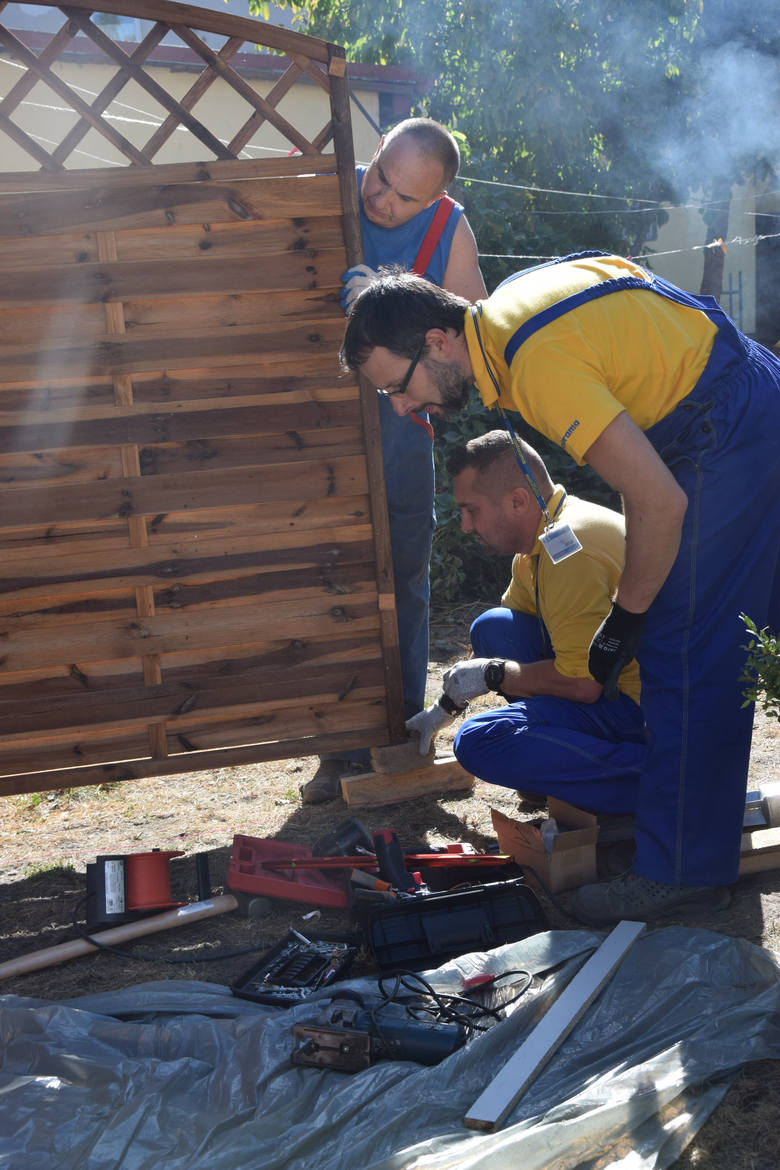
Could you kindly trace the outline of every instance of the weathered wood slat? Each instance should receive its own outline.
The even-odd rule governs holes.
[[[251,355],[266,364],[282,361],[292,351],[307,357],[316,354],[323,358],[332,355],[334,366],[344,330],[343,321],[334,316],[332,320],[322,319],[312,328],[305,322],[279,325],[275,331],[269,326],[208,332],[191,332],[183,327],[178,335],[167,339],[156,332],[145,338],[138,329],[132,335],[108,334],[92,343],[83,344],[80,338],[74,338],[71,345],[56,341],[33,352],[24,346],[6,346],[7,356],[3,364],[5,377],[11,382],[22,378],[38,367],[57,370],[59,376],[72,378],[189,368],[195,363],[206,368],[244,365]]]
[[[356,669],[372,669],[371,663],[379,661],[378,649],[359,632],[353,634],[348,624],[340,627],[339,635],[290,640],[267,640],[255,645],[245,645],[225,657],[218,648],[196,652],[175,652],[164,657],[162,682],[150,688],[143,680],[138,661],[134,659],[85,664],[83,669],[77,664],[69,664],[54,671],[45,669],[0,676],[0,706],[4,717],[12,718],[20,713],[34,718],[67,703],[83,701],[87,705],[104,701],[118,702],[120,693],[134,702],[144,701],[148,693],[167,696],[169,710],[182,714],[181,707],[202,689],[213,691],[224,685],[253,685],[258,673],[276,677],[287,670],[303,675],[307,670],[332,671],[343,681],[332,689],[340,695],[348,693],[347,685]]]
[[[196,690],[189,691],[166,684],[158,687],[144,687],[141,679],[135,689],[62,696],[45,704],[36,699],[35,705],[25,709],[14,703],[7,712],[0,702],[0,744],[7,748],[26,739],[47,739],[61,734],[64,728],[82,739],[103,726],[140,728],[150,722],[163,720],[171,730],[182,724],[183,717],[189,714],[204,722],[234,716],[244,707],[249,715],[260,704],[283,704],[310,701],[317,695],[317,701],[343,701],[349,696],[351,702],[361,703],[383,692],[384,670],[380,658],[369,662],[350,666],[350,670],[308,666],[300,671],[284,668],[282,684],[279,677],[261,669],[247,674],[239,681],[229,677],[205,686],[200,680]]]
[[[0,779],[0,796],[18,793],[38,792],[65,786],[69,787],[126,781],[148,777],[175,776],[186,772],[243,765],[332,751],[344,751],[384,743],[386,739],[386,726],[324,732],[321,727],[314,733],[298,737],[206,751],[186,752],[179,744],[175,753],[164,759],[145,759],[142,751],[134,751],[129,744],[126,752],[93,752],[95,763],[85,765],[80,755],[74,752],[64,760],[61,753],[43,753],[39,756],[16,761],[9,760],[8,774]],[[106,762],[120,759],[121,763]],[[88,746],[83,755],[90,754]],[[262,781],[261,770],[257,781]]]
[[[300,500],[318,498],[323,495],[344,497],[367,492],[365,460],[347,457],[324,465],[311,465],[304,480],[298,466],[283,465],[214,472],[205,469],[185,476],[152,476],[64,487],[55,496],[46,488],[22,488],[14,493],[14,506],[0,517],[0,528],[64,522],[87,518],[104,519],[113,517],[154,516],[168,511],[207,507],[210,500],[214,507],[246,506],[263,501],[284,502],[293,496]]]
[[[270,539],[275,547],[282,548],[302,539],[302,534],[315,534],[318,541],[360,540],[365,536],[370,518],[368,495],[358,495],[349,499],[348,506],[339,498],[304,501],[290,500],[283,509],[275,502],[242,509],[193,509],[187,513],[160,513],[147,520],[148,546],[154,558],[172,556],[174,564],[178,557],[187,555],[187,546],[194,543],[204,548],[204,556],[224,543],[225,555],[263,547],[262,541]],[[33,581],[39,566],[44,566],[43,577],[47,577],[46,563],[54,559],[64,565],[67,557],[72,557],[72,579],[78,581],[78,558],[82,558],[88,589],[93,568],[113,564],[118,575],[124,563],[132,574],[142,552],[136,549],[128,555],[128,534],[126,521],[106,520],[0,530],[0,547],[3,553],[3,575],[7,582],[20,571]],[[69,594],[68,573],[64,567],[59,580],[65,594]]]
[[[254,292],[248,291],[186,298],[186,320],[188,328],[213,331],[252,326],[260,328],[283,320],[290,324],[297,322],[315,331],[322,321],[332,319],[338,305],[339,289],[334,285],[302,289]],[[30,301],[23,307],[0,307],[0,346],[48,347],[55,343],[61,344],[78,333],[85,343],[98,344],[107,336],[104,303],[79,304],[64,298],[57,303],[41,305],[44,298],[37,302]],[[183,298],[175,299],[162,295],[149,300],[127,299],[122,306],[126,335],[140,329],[145,337],[174,335],[181,329]],[[338,373],[334,359],[330,371],[321,370],[319,381],[336,381]],[[6,409],[4,395],[8,392],[0,383],[0,410]]]
[[[245,443],[250,446],[250,437],[256,440],[255,450],[248,449],[246,453],[261,464],[283,455],[293,462],[326,458],[329,452],[322,449],[354,438],[359,417],[359,404],[354,400],[301,404],[280,403],[226,406],[221,409],[181,409],[164,413],[144,407],[121,408],[102,410],[91,418],[70,414],[26,417],[22,426],[0,425],[0,450],[40,453],[49,450],[62,451],[64,459],[73,460],[78,449],[103,448],[123,444],[154,447],[161,444],[198,443],[189,449],[190,469],[210,464],[220,453],[220,440],[245,435]],[[155,461],[151,453],[141,460],[141,470],[152,474]],[[2,423],[7,422],[4,413],[0,412]],[[354,452],[343,450],[342,455]]]
[[[203,467],[214,469],[277,463],[283,453],[293,463],[307,463],[313,458],[328,459],[362,454],[362,437],[357,426],[307,434],[284,436],[260,450],[261,437],[250,432],[243,438],[217,435],[209,439],[196,436],[180,442],[144,446],[139,453],[142,475],[185,473]],[[110,479],[122,475],[121,452],[106,446],[61,449],[54,443],[55,450],[47,451],[48,443],[33,444],[34,450],[0,455],[0,484],[8,491],[31,485],[54,485]]]
[[[352,377],[340,377],[335,364],[328,361],[324,370],[322,355],[294,356],[268,366],[237,365],[223,371],[214,369],[153,371],[133,374],[133,404],[122,406],[123,414],[146,413],[151,405],[164,407],[164,412],[186,408],[190,411],[208,411],[233,399],[237,405],[269,408],[294,404],[307,408],[335,402],[357,401]],[[110,418],[117,413],[118,406],[112,381],[104,376],[56,381],[42,377],[39,384],[28,381],[0,384],[0,426],[16,425],[21,420],[73,422],[83,419]]]
[[[297,53],[327,65],[330,58],[328,42],[256,20],[178,3],[172,4],[162,0],[143,0],[135,4],[130,0],[101,0],[98,10],[173,24],[185,20],[190,27],[210,32],[238,37],[252,45],[259,43],[285,53]],[[68,9],[92,12],[96,6],[89,0],[69,0]],[[34,4],[50,7],[50,0],[30,0]]]
[[[210,608],[214,603],[235,604],[251,598],[262,598],[268,603],[294,597],[300,599],[327,594],[337,597],[365,591],[373,586],[373,559],[370,542],[361,542],[328,549],[315,564],[304,560],[297,565],[298,554],[294,550],[279,560],[270,553],[265,564],[248,567],[234,564],[242,558],[227,558],[217,567],[203,559],[179,564],[180,572],[166,582],[157,575],[140,572],[134,577],[126,573],[120,578],[107,574],[66,582],[56,578],[32,591],[18,586],[16,580],[5,578],[10,586],[0,601],[0,614],[14,618],[35,616],[41,621],[46,614],[81,615],[88,621],[98,614],[129,605],[134,613],[135,595],[128,590],[147,586],[152,589],[156,611]]]
[[[115,167],[46,172],[0,172],[0,192],[9,194],[22,192],[49,193],[88,189],[92,190],[119,185],[124,189],[171,183],[189,183],[205,181],[229,181],[233,179],[271,178],[331,174],[336,172],[336,155],[324,153],[320,156],[290,156],[284,151],[277,156],[250,159],[206,160],[156,164],[147,168],[129,168],[120,172]]]
[[[4,492],[15,487],[44,483],[49,487],[67,483],[82,483],[121,476],[122,472],[120,452],[116,449],[70,448],[65,451],[59,447],[51,452],[37,451],[33,453],[14,451],[6,455],[0,455],[0,486]],[[7,506],[13,507],[9,499]]]
[[[192,224],[235,223],[289,218],[291,206],[302,217],[339,216],[340,208],[337,177],[328,173],[320,175],[264,178],[218,182],[124,184],[63,192],[54,203],[48,193],[0,194],[0,237],[67,234],[82,230],[119,230]]]
[[[207,623],[201,614],[174,613],[134,619],[126,622],[94,621],[88,627],[72,626],[61,618],[24,628],[24,619],[2,622],[3,654],[0,671],[5,672],[103,660],[135,657],[151,654],[166,654],[184,650],[192,651],[245,645],[255,631],[266,635],[271,629],[275,638],[291,639],[315,637],[331,632],[338,636],[340,626],[349,625],[351,632],[364,632],[367,637],[376,636],[378,629],[376,593],[335,598],[330,597],[278,602],[271,606],[251,604],[212,610]]]
[[[343,270],[343,252],[308,249],[304,252],[289,252],[264,256],[262,264],[249,254],[230,266],[206,252],[196,259],[139,262],[127,261],[29,269],[20,275],[21,285],[0,282],[0,305],[22,306],[68,302],[79,304],[95,304],[141,297],[194,297],[225,293],[269,292],[327,287],[339,289],[339,273]],[[336,312],[334,296],[330,309],[333,316]],[[343,332],[343,315],[339,323]]]

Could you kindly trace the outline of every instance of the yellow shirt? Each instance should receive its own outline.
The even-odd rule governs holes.
[[[500,386],[500,400],[505,409],[519,411],[527,422],[565,449],[581,465],[586,452],[611,421],[625,409],[643,431],[667,415],[692,390],[705,368],[717,329],[705,312],[679,304],[650,290],[653,276],[629,260],[611,256],[578,259],[533,269],[510,280],[466,314],[466,338],[477,387],[486,406],[496,405]],[[577,305],[534,330],[518,346],[526,322],[563,301],[603,282],[624,279],[640,280],[648,288],[624,288]]]
[[[531,614],[539,614],[550,636],[557,670],[566,677],[591,678],[587,664],[589,646],[595,632],[611,606],[623,568],[625,549],[625,529],[623,516],[610,509],[567,495],[555,519],[568,524],[579,539],[583,549],[555,565],[537,538],[544,531],[544,517],[540,523],[535,546],[530,554],[518,554],[513,558],[512,579],[501,603],[512,609]],[[638,703],[640,694],[639,668],[635,659],[620,675],[619,688]],[[563,486],[557,485],[548,505],[550,516],[554,515],[564,494]]]

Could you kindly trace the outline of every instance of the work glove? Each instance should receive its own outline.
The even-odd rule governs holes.
[[[468,702],[477,697],[488,693],[491,688],[485,683],[485,668],[494,659],[479,658],[457,662],[443,674],[443,691],[459,706],[465,706]]]
[[[452,721],[458,711],[449,712],[437,701],[429,707],[418,713],[406,721],[405,726],[408,731],[418,731],[420,737],[418,750],[420,755],[424,756],[428,754],[432,742],[438,731]]]
[[[603,685],[605,697],[612,702],[617,698],[619,674],[635,657],[639,646],[644,613],[633,613],[622,608],[618,603],[614,602],[608,614],[597,630],[590,645],[588,657],[588,669],[595,680]]]
[[[351,267],[341,277],[343,285],[340,295],[340,303],[347,316],[349,316],[355,301],[360,294],[378,275],[376,271],[364,264]]]

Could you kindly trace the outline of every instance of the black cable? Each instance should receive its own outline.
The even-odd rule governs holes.
[[[415,972],[399,971],[392,976],[395,984],[389,994],[384,984],[391,976],[379,976],[378,987],[383,999],[371,1012],[373,1022],[379,1027],[374,1013],[393,1001],[404,1006],[408,1015],[414,1019],[419,1019],[418,1013],[430,1016],[434,1021],[455,1022],[477,1031],[486,1031],[489,1026],[476,1023],[481,1016],[499,1019],[502,1010],[514,1003],[526,993],[533,980],[533,974],[523,969],[513,969],[492,977],[491,987],[499,980],[518,975],[524,976],[524,983],[518,992],[498,1009],[491,1008],[471,998],[453,994],[437,992],[422,976]],[[423,1003],[405,1004],[398,994],[402,987],[419,999],[422,994],[435,1001],[435,1009]],[[468,1011],[459,1011],[455,1005],[463,1005]]]

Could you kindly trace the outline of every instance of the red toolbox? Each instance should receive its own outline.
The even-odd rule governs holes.
[[[311,858],[313,853],[310,847],[272,839],[261,839],[236,833],[234,837],[228,872],[227,885],[234,890],[332,908],[346,908],[348,904],[347,890],[348,870],[326,874],[316,868],[272,869],[266,867],[266,863],[293,858]]]

